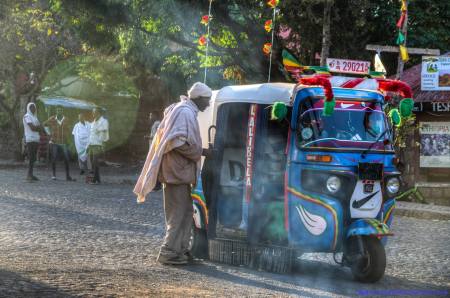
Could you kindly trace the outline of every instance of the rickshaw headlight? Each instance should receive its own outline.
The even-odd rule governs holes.
[[[397,177],[393,177],[388,179],[386,184],[386,188],[389,194],[394,195],[398,193],[400,186],[400,182],[398,178]]]
[[[330,176],[327,180],[326,184],[328,191],[334,194],[334,193],[338,192],[341,187],[341,181],[338,177],[334,176]]]

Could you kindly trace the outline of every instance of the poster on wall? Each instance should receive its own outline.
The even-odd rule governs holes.
[[[421,144],[420,149],[420,167],[437,168],[450,168],[450,122],[419,122],[420,140]]]
[[[450,56],[423,56],[422,59],[421,82],[421,91],[450,91]]]

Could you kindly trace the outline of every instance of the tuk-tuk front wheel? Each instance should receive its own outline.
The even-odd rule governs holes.
[[[208,244],[206,230],[197,228],[193,222],[191,230],[190,247],[191,254],[195,257],[201,259],[207,259],[208,257]]]
[[[358,251],[358,246],[364,250],[354,254],[350,262],[350,266],[354,279],[360,282],[368,283],[372,283],[376,282],[382,278],[384,274],[386,265],[386,257],[384,247],[379,239],[375,237],[365,236],[360,236],[362,241],[358,244],[359,239],[356,237],[349,238],[350,245]],[[361,243],[363,247],[360,247]]]

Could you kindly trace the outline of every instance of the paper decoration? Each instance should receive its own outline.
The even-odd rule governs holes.
[[[279,0],[269,0],[267,3],[270,7],[274,9],[275,7],[279,5]]]
[[[273,28],[273,21],[271,20],[267,20],[264,25],[264,27],[267,32],[271,32]]]
[[[399,48],[401,56],[401,59],[404,61],[402,62],[407,62],[409,59],[409,57],[407,49],[404,45],[400,45]]]
[[[402,0],[402,4],[401,9],[402,12],[406,12],[407,8],[406,4],[406,0]]]
[[[382,73],[386,73],[386,70],[384,66],[378,53],[376,55],[375,53],[374,63],[375,71],[378,72]]]
[[[400,31],[399,30],[398,35],[396,42],[397,45],[404,44],[405,42],[405,38],[404,34]]]
[[[399,20],[398,21],[396,25],[396,28],[397,26],[400,30],[403,26],[404,22],[406,18],[406,12],[407,11],[403,12],[402,13]]]
[[[271,53],[272,49],[272,43],[265,43],[263,47],[263,50],[264,54],[269,55]]]
[[[206,26],[208,25],[210,20],[210,16],[209,15],[206,15],[202,16],[201,20],[201,24],[205,25]]]
[[[207,39],[205,35],[202,35],[198,40],[198,44],[201,46],[205,46],[207,42]]]
[[[283,102],[275,102],[272,107],[271,114],[271,120],[275,120],[280,121],[284,119],[286,117],[288,109],[287,108],[285,103]]]

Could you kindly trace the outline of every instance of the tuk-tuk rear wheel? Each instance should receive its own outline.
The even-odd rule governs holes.
[[[363,256],[357,261],[351,263],[351,269],[354,279],[361,282],[368,283],[372,283],[376,282],[382,278],[384,274],[386,265],[386,257],[384,247],[379,239],[375,237],[367,236],[362,237],[364,252]]]

